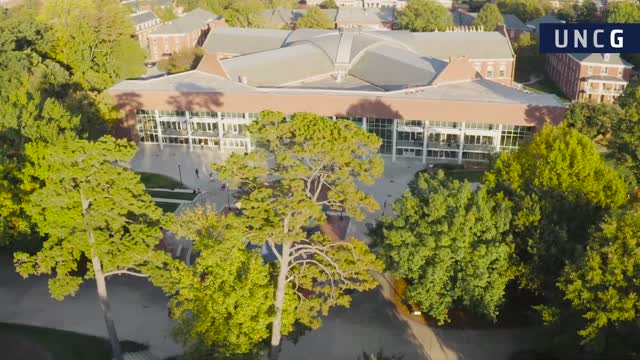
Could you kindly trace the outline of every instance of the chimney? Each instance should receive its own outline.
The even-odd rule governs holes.
[[[610,54],[606,53],[603,54],[604,61],[608,61],[606,62],[610,61]]]

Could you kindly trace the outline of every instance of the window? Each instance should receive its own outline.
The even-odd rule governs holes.
[[[505,65],[500,65],[499,72],[499,78],[505,78],[506,76],[506,69]]]
[[[623,68],[619,67],[617,72],[617,76],[620,77],[624,76],[623,75]]]
[[[604,61],[609,61],[610,59],[610,54],[606,53],[604,55],[603,53]]]
[[[493,66],[489,66],[487,67],[486,78],[491,79],[493,78],[494,72]]]
[[[517,148],[523,144],[531,137],[533,127],[521,126],[507,125],[503,125],[501,136],[501,146],[507,149],[513,149]]]
[[[592,75],[593,73],[593,68],[592,66],[588,66],[588,75]]]
[[[367,131],[376,135],[382,140],[382,145],[378,151],[382,154],[393,154],[393,119],[389,119],[367,118]]]
[[[601,69],[601,75],[607,75],[608,71],[608,67],[604,66]]]

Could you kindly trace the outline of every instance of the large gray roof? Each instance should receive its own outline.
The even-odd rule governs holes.
[[[446,67],[447,63],[443,61],[431,58],[423,58],[410,51],[386,45],[381,45],[363,54],[359,59],[351,68],[349,73],[354,76],[375,85],[388,91],[403,89],[408,87],[423,86],[429,85],[438,74],[441,71]]]
[[[152,32],[152,34],[185,34],[201,28],[214,20],[220,18],[214,14],[199,8],[197,8],[182,16],[167,22]]]
[[[204,49],[210,52],[242,55],[280,48],[291,31],[285,30],[257,29],[245,28],[220,27],[212,30],[209,35],[203,46]]]
[[[558,18],[555,14],[549,14],[544,16],[530,20],[525,25],[539,33],[539,25],[543,23],[564,23],[564,21]]]
[[[630,67],[634,66],[633,65],[621,58],[620,54],[614,53],[609,54],[609,61],[605,60],[605,54],[595,53],[574,53],[569,54],[580,62],[601,64],[604,65],[624,65]]]
[[[465,56],[471,59],[508,59],[514,57],[507,38],[497,32],[425,32],[423,33],[413,33],[414,40],[413,45],[419,52],[426,56],[430,56],[444,60],[448,60],[451,56]]]
[[[237,81],[243,76],[249,85],[261,87],[267,86],[274,87],[316,76],[330,74],[334,68],[333,63],[321,49],[310,44],[302,44],[300,45],[270,50],[247,56],[240,56],[224,60],[222,64],[230,78]]]

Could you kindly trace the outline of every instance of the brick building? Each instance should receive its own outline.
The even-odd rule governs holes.
[[[569,99],[589,101],[599,103],[613,103],[617,97],[621,94],[628,83],[631,76],[632,65],[621,58],[619,54],[547,54],[545,67],[548,75],[560,88]]]
[[[311,112],[332,118],[344,118],[382,139],[380,153],[394,161],[397,157],[413,158],[425,162],[429,159],[456,161],[487,161],[492,153],[515,148],[526,142],[538,125],[561,122],[567,108],[553,95],[526,93],[500,83],[511,83],[510,72],[503,71],[501,80],[495,70],[488,80],[474,68],[481,63],[481,69],[512,61],[513,57],[508,40],[498,32],[457,33],[453,32],[417,33],[398,31],[317,30],[313,29],[281,30],[234,28],[215,28],[203,46],[206,53],[196,70],[151,79],[123,81],[108,90],[114,97],[124,116],[116,134],[143,143],[163,146],[186,146],[204,151],[248,151],[255,147],[246,126],[264,109],[286,113]]]
[[[159,17],[149,9],[144,11],[138,12],[130,15],[131,20],[134,22],[136,32],[135,33],[136,38],[139,42],[141,47],[144,49],[148,49],[148,42],[147,38],[149,33],[150,33],[161,25],[161,21]]]
[[[147,46],[149,53],[149,62],[156,62],[162,59],[170,56],[181,49],[201,46],[204,42],[211,29],[226,26],[224,19],[221,17],[199,8],[198,8],[173,20],[167,22],[156,28],[147,35]]]

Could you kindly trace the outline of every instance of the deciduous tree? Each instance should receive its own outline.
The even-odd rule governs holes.
[[[546,126],[534,136],[530,143],[516,151],[502,153],[492,170],[485,174],[485,185],[494,192],[503,192],[515,206],[511,228],[516,244],[516,251],[526,270],[521,279],[524,286],[546,293],[556,291],[556,282],[565,263],[574,259],[585,246],[590,227],[597,224],[608,210],[618,207],[626,201],[627,188],[621,176],[603,161],[590,139],[574,130],[564,127]]]
[[[485,4],[482,8],[478,14],[473,24],[477,26],[482,26],[485,31],[494,31],[499,24],[504,24],[504,20],[500,11],[496,4]]]
[[[599,104],[587,102],[577,102],[569,105],[563,124],[578,131],[593,140],[597,138],[604,140],[612,134],[612,127],[618,120],[621,115],[621,109],[616,105],[603,103]]]
[[[245,238],[252,243],[271,249],[277,259],[275,279],[274,315],[272,320],[271,343],[271,358],[278,358],[282,334],[286,333],[284,326],[285,310],[288,305],[287,293],[292,292],[297,295],[295,319],[311,327],[319,327],[321,314],[326,314],[331,307],[337,305],[348,306],[351,297],[344,291],[349,289],[364,290],[376,286],[369,272],[380,270],[380,265],[364,244],[356,239],[341,240],[331,239],[321,233],[309,234],[309,229],[325,222],[323,207],[344,212],[357,219],[363,219],[363,211],[375,210],[378,205],[372,197],[358,189],[355,180],[370,184],[383,172],[382,161],[377,152],[381,142],[375,135],[368,133],[347,120],[333,121],[310,113],[297,113],[288,121],[282,113],[264,112],[248,129],[265,149],[242,155],[232,154],[223,166],[213,166],[223,179],[228,179],[233,186],[238,186],[238,196],[244,219]]]
[[[266,25],[262,16],[262,12],[265,8],[263,3],[258,0],[247,0],[245,1],[233,1],[223,12],[227,24],[237,27],[256,28],[262,28]]]
[[[335,24],[319,7],[315,6],[310,8],[296,23],[296,27],[299,28],[326,29],[331,29],[335,28]]]
[[[453,26],[453,20],[449,11],[438,3],[432,0],[409,0],[403,10],[398,11],[397,20],[401,29],[418,32],[431,31],[441,31],[445,30],[449,27]]]
[[[483,187],[475,193],[470,183],[450,179],[440,170],[434,177],[424,173],[419,173],[407,192],[392,206],[397,217],[383,219],[382,247],[381,252],[389,269],[409,282],[408,300],[418,305],[420,309],[442,323],[448,320],[448,310],[460,305],[495,321],[507,284],[516,274],[513,242],[508,232],[511,218],[510,203],[500,195],[490,195]]]
[[[615,2],[608,5],[607,12],[607,22],[612,23],[636,23],[640,22],[640,4],[634,2],[623,1],[619,2]]]
[[[637,321],[640,313],[640,302],[638,298],[640,291],[640,230],[640,211],[637,207],[627,212],[619,212],[607,218],[599,230],[592,237],[584,254],[576,263],[572,263],[567,266],[560,280],[559,285],[564,292],[566,299],[570,301],[573,307],[582,313],[588,324],[580,333],[583,337],[592,338],[603,328]]]
[[[47,238],[41,250],[33,255],[18,252],[13,255],[16,269],[23,276],[46,274],[53,275],[49,281],[49,290],[53,298],[60,300],[77,292],[84,279],[95,278],[97,291],[115,358],[121,360],[122,356],[109,304],[106,281],[109,276],[124,274],[147,276],[157,284],[171,290],[171,279],[166,277],[163,269],[172,263],[171,256],[155,249],[163,235],[160,230],[161,212],[145,192],[138,175],[125,168],[137,150],[133,143],[105,136],[96,142],[73,139],[50,145],[34,142],[27,145],[26,153],[32,165],[26,170],[29,175],[42,182],[42,186],[31,195],[26,209],[36,225],[39,232]],[[85,275],[79,271],[79,263],[88,258],[90,265]]]

